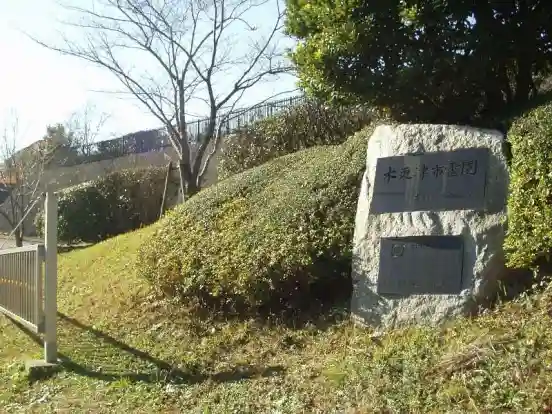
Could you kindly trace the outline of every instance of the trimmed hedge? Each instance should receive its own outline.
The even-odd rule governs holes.
[[[509,267],[530,267],[536,264],[541,258],[547,258],[552,250],[552,103],[547,103],[529,111],[514,122],[508,133],[508,138],[511,144],[512,155],[510,183],[510,191],[508,203],[508,229],[505,245],[505,249]]]
[[[154,222],[158,219],[164,187],[166,168],[157,168],[125,170],[111,173],[102,178],[65,189],[59,193],[58,204],[58,240],[71,244],[77,242],[97,242],[116,235],[124,233]],[[44,226],[44,214],[40,211],[35,220],[37,231],[42,234]],[[178,183],[172,178],[170,189],[170,195],[178,189]]]
[[[337,107],[311,100],[308,100],[271,117],[258,121],[236,131],[225,139],[219,160],[218,171],[220,178],[224,178],[262,164],[272,159],[306,148],[318,145],[335,145],[343,143],[348,137],[370,124],[374,116],[373,112],[361,107]]]
[[[206,189],[175,209],[160,221],[156,230],[140,247],[136,271],[151,282],[153,286],[163,293],[183,299],[194,309],[218,310],[233,313],[291,310],[296,311],[315,305],[331,303],[350,294],[351,284],[350,278],[352,241],[359,188],[364,168],[367,138],[373,130],[368,127],[340,146],[319,146],[284,156],[230,178]]]

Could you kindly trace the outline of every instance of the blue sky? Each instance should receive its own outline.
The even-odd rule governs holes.
[[[0,0],[0,49],[2,53],[2,64],[0,68],[0,131],[10,122],[10,112],[14,111],[18,114],[20,130],[17,147],[23,147],[43,137],[47,124],[64,123],[76,111],[82,110],[87,104],[95,105],[97,112],[109,113],[109,120],[103,127],[100,140],[143,129],[159,127],[160,123],[137,102],[127,97],[96,92],[108,90],[122,90],[119,82],[106,70],[44,48],[25,36],[24,31],[47,42],[59,44],[57,34],[61,30],[66,30],[59,21],[69,17],[55,0]],[[295,88],[295,80],[291,75],[277,81],[260,86],[245,96],[238,106],[249,106],[278,92]],[[255,20],[255,25],[271,24],[270,20],[262,17],[272,15],[268,8],[266,13],[259,13]],[[87,7],[94,0],[70,0],[71,4]],[[290,41],[284,39],[285,45],[291,45]]]

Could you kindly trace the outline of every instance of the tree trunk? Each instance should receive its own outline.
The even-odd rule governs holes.
[[[532,72],[536,46],[535,41],[535,36],[539,32],[533,28],[533,21],[529,15],[527,1],[519,1],[519,10],[516,17],[516,21],[518,25],[514,32],[519,42],[516,59],[517,72],[515,78],[515,97],[514,99],[517,104],[523,104],[529,100],[533,82]]]
[[[532,79],[532,73],[531,69],[532,63],[529,57],[524,53],[518,59],[518,72],[516,75],[516,80],[515,100],[518,104],[522,104],[529,100],[530,94],[531,93],[533,80]]]
[[[498,84],[499,80],[497,76],[487,78],[487,86],[485,89],[486,103],[485,108],[483,112],[484,115],[493,114],[499,113],[502,109],[505,104],[505,101],[501,89],[501,85]]]
[[[16,247],[22,247],[23,245],[23,236],[21,228],[17,228],[15,232],[14,232]]]
[[[188,199],[199,192],[200,188],[197,184],[195,179],[188,174],[188,167],[186,163],[181,161],[179,164],[179,168],[180,186],[182,197],[182,203]]]

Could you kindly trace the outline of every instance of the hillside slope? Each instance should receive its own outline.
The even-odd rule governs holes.
[[[173,211],[159,223],[157,230],[143,242],[138,272],[161,291],[176,295],[195,308],[210,312],[214,309],[223,310],[225,314],[252,314],[290,311],[294,313],[327,305],[350,295],[350,276],[353,232],[360,184],[365,164],[367,140],[373,130],[371,126],[354,135],[341,145],[313,147],[283,156],[233,176],[201,192]]]
[[[224,321],[189,315],[178,302],[160,298],[134,271],[139,246],[160,228],[162,223],[105,241],[94,246],[61,255],[59,262],[59,339],[63,370],[51,379],[28,383],[22,371],[24,357],[40,357],[41,349],[32,338],[4,317],[0,317],[0,412],[111,412],[199,412],[206,413],[277,412],[281,413],[354,412],[552,412],[552,286],[544,287],[538,292],[501,306],[477,318],[457,320],[442,328],[417,328],[395,331],[380,337],[373,337],[370,331],[353,327],[349,322],[346,311],[338,310],[306,323],[291,327],[276,320],[232,319]]]

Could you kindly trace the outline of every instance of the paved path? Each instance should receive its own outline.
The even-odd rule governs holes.
[[[0,243],[1,249],[5,249],[12,248],[16,247],[15,243],[15,239],[13,236],[8,239],[7,235],[1,234],[0,235]],[[23,244],[24,245],[30,245],[39,243],[43,243],[41,239],[33,238],[25,238]]]

